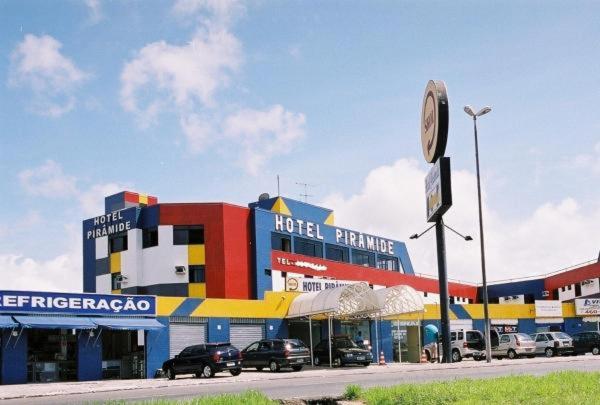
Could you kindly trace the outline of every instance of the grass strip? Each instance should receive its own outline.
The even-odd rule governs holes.
[[[255,405],[279,405],[279,401],[270,400],[268,397],[261,393],[256,391],[249,391],[239,394],[223,394],[215,396],[210,396],[179,400],[161,399],[151,400],[147,401],[135,402],[133,404],[138,405],[238,405],[242,404]],[[103,404],[106,405],[122,405],[127,402],[121,401],[108,401]],[[131,405],[132,403],[129,402],[126,404]]]

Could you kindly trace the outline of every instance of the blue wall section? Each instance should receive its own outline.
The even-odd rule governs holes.
[[[488,298],[494,298],[517,295],[533,294],[535,299],[541,300],[546,298],[541,296],[544,289],[544,279],[537,279],[535,280],[530,280],[498,284],[488,285]],[[480,287],[478,291],[482,291]]]
[[[531,334],[536,332],[536,328],[535,319],[519,319],[518,322],[518,332],[521,333]]]
[[[266,339],[275,339],[277,338],[282,339],[289,337],[288,324],[284,319],[267,319],[265,323],[266,323]]]
[[[162,367],[163,362],[169,359],[169,348],[170,344],[169,337],[169,317],[156,317],[157,320],[166,327],[159,330],[151,330],[146,333],[146,374],[147,378],[154,378],[155,372]]]
[[[272,291],[272,280],[271,276],[265,274],[265,269],[271,269],[271,233],[274,229],[273,213],[269,211],[265,211],[257,209],[252,212],[253,233],[254,241],[254,251],[253,249],[255,268],[254,266],[255,284],[254,282],[255,289],[254,294],[256,299],[264,299],[264,293],[267,291]]]
[[[85,233],[84,231],[83,244],[83,293],[96,293],[96,246],[95,239],[85,239]]]
[[[94,331],[94,336],[90,336],[89,331],[78,332],[78,340],[77,344],[78,348],[77,357],[77,377],[78,381],[85,381],[98,380],[102,379],[102,339],[96,340],[98,331]]]
[[[2,329],[1,360],[1,370],[2,384],[21,384],[27,382],[27,358],[28,334],[26,329],[23,330],[18,340],[15,336],[11,336],[11,330]]]
[[[393,350],[392,327],[391,321],[384,320],[380,322],[370,321],[370,333],[372,341],[371,342],[373,358],[373,362],[378,363],[379,361],[379,357],[382,351],[385,357],[386,362],[393,362]]]
[[[230,338],[229,323],[229,318],[208,318],[208,333],[207,342],[213,343],[222,342],[229,342]],[[219,324],[221,329],[219,331]]]

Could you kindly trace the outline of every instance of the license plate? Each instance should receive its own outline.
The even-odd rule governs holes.
[[[302,363],[305,361],[302,359],[296,359],[295,362],[298,363]]]
[[[357,356],[357,358],[356,358],[358,361],[365,360],[365,356]]]
[[[233,367],[237,364],[234,362],[228,362],[226,363],[227,367]]]
[[[526,348],[526,351],[531,351],[534,349],[528,348]]]

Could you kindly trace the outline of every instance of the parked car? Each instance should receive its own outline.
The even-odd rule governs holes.
[[[360,348],[349,336],[335,336],[331,338],[331,355],[333,366],[339,367],[344,365],[355,364],[359,364],[367,366],[372,362],[373,358],[372,353],[368,350]],[[313,348],[314,365],[329,364],[329,344],[327,339],[323,339]]]
[[[195,374],[196,377],[204,377],[209,378],[213,377],[216,372],[229,371],[231,375],[236,376],[240,374],[242,370],[242,364],[240,351],[229,343],[207,343],[205,344],[190,346],[183,349],[180,354],[169,360],[163,363],[162,370],[170,380],[175,379],[176,375],[183,374]]]
[[[491,336],[491,353],[492,357],[500,358],[507,357],[510,359],[514,359],[522,356],[526,356],[531,358],[535,357],[536,345],[532,338],[528,335],[524,333],[509,333],[507,334],[501,334],[497,338],[493,333]]]
[[[290,367],[295,371],[300,371],[305,364],[310,364],[310,352],[307,346],[301,340],[295,339],[265,339],[260,341],[254,342],[241,351],[243,368],[254,367],[259,371],[267,367],[273,372],[277,372],[283,367]]]
[[[485,358],[485,341],[484,336],[479,330],[456,330],[451,332],[451,350],[452,362],[460,362],[464,358],[472,358],[478,361]],[[438,345],[435,341],[424,346],[425,353],[428,361],[433,362],[438,361]],[[443,353],[443,347],[441,341],[439,344],[439,354]]]
[[[595,355],[600,354],[600,332],[591,331],[589,332],[583,332],[577,333],[572,335],[574,350],[576,354],[584,354],[590,352]]]
[[[535,342],[536,350],[535,349],[536,354],[545,354],[546,357],[552,357],[558,354],[570,354],[574,353],[573,340],[568,334],[561,332],[541,332],[530,335]]]

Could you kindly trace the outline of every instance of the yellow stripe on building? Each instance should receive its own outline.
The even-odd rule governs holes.
[[[159,296],[157,299],[157,316],[169,316],[174,313],[177,308],[182,304],[186,297],[163,297]]]
[[[205,265],[205,245],[188,245],[188,265]]]
[[[220,317],[243,318],[271,318],[282,319],[287,315],[290,304],[294,298],[299,293],[277,292],[266,292],[264,300],[247,300],[225,299],[207,299],[190,315],[196,317]]]
[[[117,253],[111,253],[110,256],[110,272],[113,273],[117,273],[121,272],[121,253],[119,252]]]

